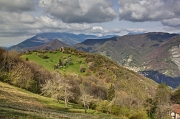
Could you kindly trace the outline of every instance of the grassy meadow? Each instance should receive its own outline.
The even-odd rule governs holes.
[[[27,91],[10,85],[5,83],[0,82],[0,118],[5,119],[72,119],[100,119],[98,118],[107,119],[122,119],[119,117],[98,112],[94,110],[87,110],[87,114],[85,114],[82,106],[77,104],[69,103],[69,107],[67,108],[66,109],[63,101],[57,102],[57,101],[50,98],[44,97]]]
[[[46,54],[48,58],[44,59],[38,56],[39,53],[37,52],[32,52],[32,54],[27,54],[29,53],[22,55],[23,60],[24,59],[28,58],[30,60],[28,61],[33,61],[41,65],[45,68],[50,71],[53,71],[54,69],[54,65],[56,65],[59,61],[59,59],[63,59],[62,60],[69,58],[70,56],[72,60],[71,62],[72,62],[71,66],[67,66],[60,68],[59,69],[60,72],[64,73],[79,74],[83,74],[80,71],[80,65],[83,64],[86,68],[87,66],[87,64],[83,61],[86,59],[82,58],[81,58],[77,56],[63,53],[59,51],[55,51],[57,52],[48,52],[44,53],[45,56]]]

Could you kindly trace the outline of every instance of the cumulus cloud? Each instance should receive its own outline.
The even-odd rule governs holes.
[[[10,24],[15,23],[21,23],[21,24],[25,23],[30,24],[35,22],[35,18],[32,16],[28,14],[22,13],[21,14],[17,13],[4,12],[0,12],[0,23],[12,25]]]
[[[56,19],[53,19],[49,17],[45,16],[40,16],[42,17],[37,18],[36,22],[37,21],[35,25],[38,24],[42,24],[38,26],[41,26],[47,28],[59,30],[65,30],[69,31],[67,30],[77,31],[81,31],[85,30],[90,29],[90,26],[87,24],[69,23],[71,24],[69,24],[65,23]]]
[[[176,27],[180,27],[180,18],[174,18],[170,19],[166,19],[161,21],[162,24],[166,26]]]
[[[103,27],[99,26],[95,26],[93,27],[92,27],[91,31],[95,33],[100,33],[104,32],[104,31]]]
[[[2,11],[15,12],[19,12],[30,11],[34,9],[34,4],[33,0],[15,0],[11,1],[7,0],[0,0],[0,10]]]
[[[104,22],[111,21],[116,18],[117,15],[116,14],[112,7],[112,3],[108,0],[40,0],[39,2],[39,6],[44,9],[45,12],[56,18],[61,20],[66,23],[99,23]]]
[[[152,21],[157,21],[167,19],[176,18],[180,16],[180,1],[178,0],[119,0],[120,9],[119,10],[119,19],[122,20],[126,20],[135,22]]]
[[[67,32],[72,31],[76,32],[77,31],[82,32],[91,29],[90,25],[86,24],[70,23],[68,24],[56,19],[54,19],[44,15],[42,16],[36,17],[29,14],[23,13],[12,13],[8,12],[0,11],[0,36],[3,37],[18,36],[26,34],[34,34],[34,35],[41,32],[55,31],[55,32],[59,31],[63,31]]]

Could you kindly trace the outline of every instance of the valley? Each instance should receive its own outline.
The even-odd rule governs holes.
[[[176,88],[180,82],[178,82],[179,80],[180,73],[178,63],[179,62],[177,52],[178,52],[176,47],[179,47],[180,40],[179,39],[179,35],[175,34],[161,33],[157,33],[153,32],[155,33],[148,33],[136,35],[128,35],[119,37],[115,37],[108,39],[92,40],[90,39],[83,42],[79,44],[75,45],[75,48],[85,51],[89,52],[96,53],[106,56],[111,59],[115,61],[120,65],[135,71],[138,72],[147,71],[145,72],[152,71],[158,71],[158,74],[165,75],[165,77],[161,79],[160,83],[164,82],[173,87],[174,88]],[[174,84],[166,82],[166,76],[171,78],[174,83]],[[160,80],[155,78],[156,77],[160,78],[162,76],[155,75],[157,76],[152,76],[154,81]],[[98,42],[103,41],[102,44]],[[175,53],[174,55],[172,54]],[[175,82],[173,81],[176,80]],[[176,86],[173,85],[175,84]]]

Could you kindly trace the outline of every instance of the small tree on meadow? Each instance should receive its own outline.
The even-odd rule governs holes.
[[[66,108],[68,107],[68,103],[71,98],[73,98],[73,92],[71,90],[72,86],[69,83],[67,79],[66,81],[66,77],[62,76],[59,76],[61,75],[57,72],[54,72],[53,75],[54,78],[52,80],[48,80],[46,84],[42,87],[42,92],[44,95],[51,96],[53,98],[57,99],[58,101],[62,99],[63,99],[65,104]]]
[[[89,94],[87,92],[84,85],[82,83],[80,86],[80,90],[81,94],[80,99],[83,103],[85,114],[88,106],[88,110],[89,108],[89,106],[92,100],[93,100],[93,96],[92,96]]]
[[[80,72],[85,72],[86,70],[85,66],[82,64],[80,66]]]

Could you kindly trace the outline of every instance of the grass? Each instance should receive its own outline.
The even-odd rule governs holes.
[[[24,59],[28,58],[30,62],[31,61],[35,62],[41,65],[45,68],[50,71],[53,71],[54,69],[54,65],[58,63],[60,58],[62,59],[64,58],[68,58],[70,55],[71,54],[66,54],[59,51],[55,52],[57,53],[51,52],[53,53],[48,52],[43,55],[47,55],[49,57],[46,59],[44,59],[38,56],[38,53],[34,52],[31,53],[33,54],[26,54],[22,55],[23,60]],[[79,61],[83,61],[82,62],[86,68],[87,66],[87,65],[84,61],[85,59],[84,58],[80,58],[74,55],[72,55],[71,56],[73,64],[71,65],[69,65],[65,67],[61,68],[59,68],[59,71],[63,73],[71,73],[78,74],[82,75],[83,73],[80,72],[80,67],[81,63],[79,63]]]
[[[23,113],[22,111],[14,110],[15,109],[4,108],[0,107],[0,119],[46,119],[43,117],[30,114]]]
[[[82,106],[76,104],[70,103],[68,108],[65,108],[63,101],[59,101],[61,102],[59,103],[55,100],[35,94],[32,93],[27,91],[10,85],[5,83],[0,82],[0,119],[49,119],[76,119],[90,119],[88,118],[95,119],[100,119],[98,118],[107,119],[122,119],[119,117],[101,113],[94,110],[88,110],[86,115],[83,110]]]

